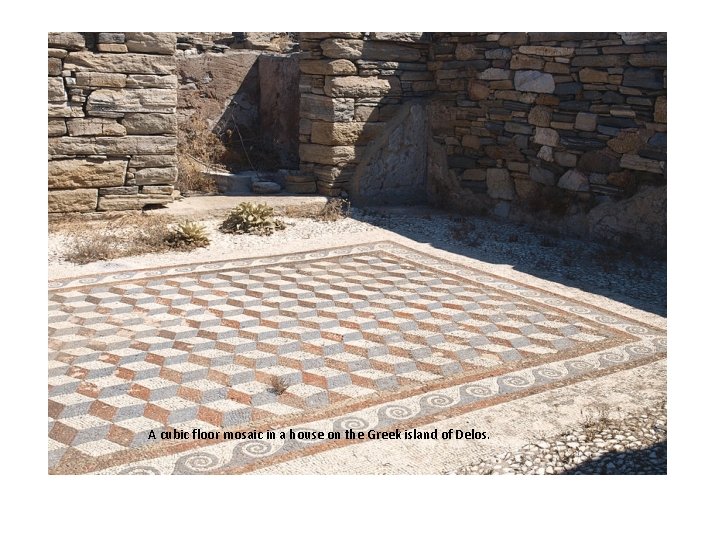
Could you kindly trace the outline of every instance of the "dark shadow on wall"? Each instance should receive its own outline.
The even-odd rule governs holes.
[[[568,475],[667,475],[667,441],[663,441],[644,449],[634,451],[612,452],[593,460],[588,461],[562,473]]]

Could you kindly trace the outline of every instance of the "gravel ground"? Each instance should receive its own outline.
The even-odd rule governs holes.
[[[619,420],[613,420],[602,415],[552,440],[538,440],[519,449],[481,462],[465,466],[450,474],[466,475],[529,474],[543,475],[548,474],[618,474],[649,475],[667,474],[667,409],[664,403],[648,408]]]
[[[291,247],[299,251],[314,248],[321,242],[335,243],[353,235],[368,241],[378,239],[383,232],[389,231],[422,243],[487,262],[510,266],[519,271],[614,299],[662,316],[666,316],[666,262],[660,260],[586,241],[559,237],[533,231],[528,227],[481,217],[461,218],[428,208],[386,209],[378,211],[353,210],[352,217],[333,222],[284,218],[289,227],[270,236],[231,235],[218,232],[219,219],[202,221],[209,233],[211,245],[186,253],[170,252],[151,254],[80,266],[63,260],[72,237],[60,228],[50,232],[48,242],[49,272],[50,276],[71,273],[80,274],[113,270],[139,264],[145,267],[252,256],[253,250]]]

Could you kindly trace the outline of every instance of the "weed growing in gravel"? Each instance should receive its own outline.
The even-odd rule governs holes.
[[[316,219],[321,221],[332,222],[348,217],[350,213],[350,201],[343,198],[333,198],[328,201],[323,209],[317,214]]]
[[[210,242],[205,227],[197,223],[188,220],[180,224],[176,224],[168,234],[165,239],[165,243],[171,248],[185,251],[189,251],[199,247],[204,247],[208,246]]]
[[[269,235],[276,231],[285,229],[285,224],[274,216],[274,210],[270,207],[264,204],[241,203],[234,209],[230,213],[220,226],[222,232],[234,234],[244,234]]]

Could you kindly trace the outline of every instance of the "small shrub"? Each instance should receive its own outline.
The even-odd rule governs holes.
[[[198,113],[195,113],[179,125],[178,136],[178,179],[175,187],[183,193],[192,191],[209,192],[217,192],[216,181],[204,174],[214,168],[221,168],[227,156],[227,150],[218,136],[211,131],[206,122]]]
[[[349,200],[342,198],[334,198],[329,200],[321,211],[317,214],[316,219],[323,221],[331,221],[333,222],[348,217],[350,212],[350,204]]]
[[[220,226],[222,232],[234,234],[246,234],[269,235],[278,230],[283,230],[285,225],[282,221],[274,217],[274,212],[272,208],[264,204],[241,203],[234,209],[230,213]]]
[[[205,227],[195,222],[186,221],[180,224],[175,224],[165,239],[165,244],[173,249],[184,250],[191,250],[200,247],[204,247],[208,246],[210,242]]]

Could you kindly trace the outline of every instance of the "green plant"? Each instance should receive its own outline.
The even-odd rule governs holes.
[[[274,216],[274,210],[270,207],[264,204],[241,203],[235,208],[230,213],[220,226],[220,231],[233,234],[246,234],[269,235],[278,230],[284,230],[285,224]]]
[[[166,237],[165,242],[168,246],[174,249],[189,250],[209,245],[210,241],[204,226],[188,220],[182,223],[174,225]]]

